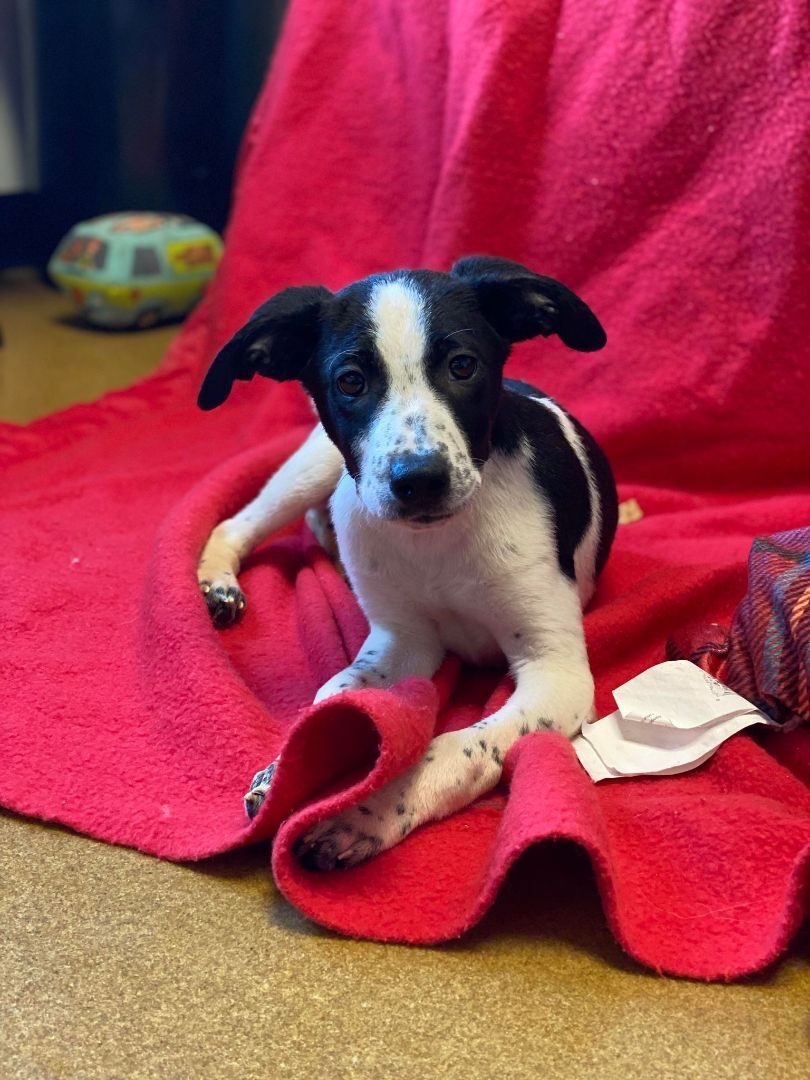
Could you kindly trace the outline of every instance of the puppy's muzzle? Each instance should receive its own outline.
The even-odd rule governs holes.
[[[409,520],[426,522],[446,516],[451,477],[448,459],[443,454],[434,452],[420,454],[411,452],[397,456],[391,463],[389,473],[389,486],[400,516]]]

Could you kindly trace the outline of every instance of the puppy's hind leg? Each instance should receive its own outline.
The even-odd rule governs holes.
[[[575,639],[570,654],[552,643],[542,659],[512,665],[517,687],[503,708],[469,728],[444,733],[434,738],[422,760],[356,807],[319,824],[297,842],[296,853],[307,868],[321,870],[352,866],[394,845],[422,823],[446,817],[492,789],[500,780],[505,754],[521,736],[538,731],[557,731],[572,738],[592,710],[593,682],[583,649]]]
[[[342,565],[334,527],[328,502],[308,509],[305,519],[318,544],[324,549],[329,558],[344,578],[346,578],[345,569]]]
[[[429,678],[433,676],[441,664],[445,651],[434,625],[429,620],[412,617],[407,623],[402,618],[397,622],[387,624],[372,621],[369,634],[354,661],[327,681],[318,691],[314,699],[315,704],[346,690],[368,688],[388,688],[410,676]]]
[[[325,501],[337,485],[343,466],[342,457],[319,423],[302,445],[274,474],[265,485],[259,495],[233,517],[221,522],[213,531],[204,547],[197,569],[198,582],[215,626],[226,626],[237,620],[246,602],[237,580],[242,560],[269,535],[305,514],[308,509]]]
[[[346,690],[380,687],[387,688],[409,676],[431,677],[439,667],[444,655],[444,649],[434,625],[426,621],[413,620],[407,625],[386,626],[372,623],[369,634],[353,663],[330,679],[317,693],[314,700],[317,703]],[[258,812],[271,785],[277,761],[255,775],[244,798],[246,812],[251,819]],[[362,809],[356,812],[363,815],[367,812]]]

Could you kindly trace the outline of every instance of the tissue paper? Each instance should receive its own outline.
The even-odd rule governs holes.
[[[690,770],[705,761],[724,740],[754,723],[774,724],[769,718],[748,701],[690,662],[680,660],[657,664],[616,689],[613,695],[619,709],[593,723],[584,725],[581,735],[574,740],[574,747],[582,765],[595,781],[637,775],[666,775]]]

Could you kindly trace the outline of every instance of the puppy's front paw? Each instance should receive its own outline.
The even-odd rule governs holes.
[[[249,818],[255,817],[263,803],[266,795],[270,788],[278,759],[254,775],[250,788],[244,797],[244,804],[246,813]]]
[[[313,700],[313,704],[317,704],[344,691],[359,688],[360,684],[354,679],[350,669],[346,669],[334,676],[319,688]]]
[[[322,871],[352,867],[399,843],[423,818],[418,812],[412,788],[413,769],[406,774],[369,797],[359,806],[350,808],[338,816],[319,823],[295,843],[294,854],[307,869]]]
[[[383,848],[383,838],[375,830],[375,822],[356,821],[355,811],[349,811],[344,815],[321,823],[304,837],[297,839],[293,852],[304,867],[311,870],[324,871],[353,866],[377,854]]]
[[[221,581],[203,579],[198,583],[204,596],[205,602],[214,625],[219,628],[231,625],[239,619],[244,611],[247,603],[245,595],[237,585]]]
[[[329,870],[354,866],[399,843],[416,827],[429,821],[443,818],[467,805],[496,785],[501,775],[502,759],[498,745],[478,731],[467,729],[440,735],[433,740],[423,758],[399,777],[365,799],[364,803],[316,825],[296,842],[294,853],[304,866],[312,870]]]
[[[339,672],[334,676],[317,691],[314,700],[316,704],[343,691],[379,687],[386,688],[391,685],[391,680],[385,669],[358,658],[353,664]]]

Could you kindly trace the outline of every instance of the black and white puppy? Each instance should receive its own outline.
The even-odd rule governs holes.
[[[323,869],[353,865],[399,842],[412,828],[465,806],[498,783],[505,753],[522,734],[552,729],[572,738],[592,712],[594,691],[585,645],[581,615],[608,554],[617,523],[617,496],[609,464],[592,438],[559,404],[532,386],[502,378],[512,343],[556,333],[568,347],[585,352],[603,347],[606,339],[601,324],[582,300],[560,283],[500,258],[470,257],[458,261],[450,273],[403,271],[372,276],[333,294],[323,287],[289,288],[265,302],[216,356],[199,393],[199,406],[210,410],[225,401],[234,380],[260,374],[276,380],[300,380],[315,404],[321,423],[250,504],[214,530],[200,558],[198,580],[216,624],[232,622],[246,603],[236,581],[241,561],[266,535],[329,501],[341,558],[371,629],[353,664],[331,677],[314,698],[317,702],[351,688],[388,687],[407,676],[432,677],[448,650],[475,664],[506,656],[517,688],[504,706],[472,728],[439,735],[420,762],[360,806],[319,825],[299,842],[299,855],[308,867]],[[245,801],[254,814],[271,781],[272,765],[257,775]]]

